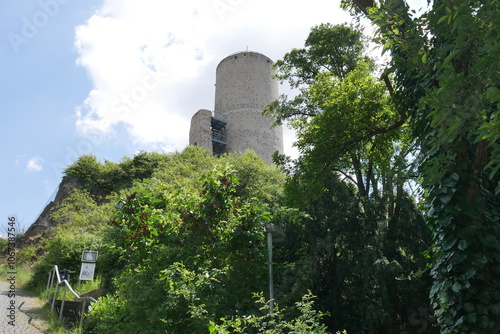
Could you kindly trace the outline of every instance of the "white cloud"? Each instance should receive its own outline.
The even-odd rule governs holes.
[[[26,166],[26,171],[29,172],[38,172],[42,171],[43,167],[42,165],[44,161],[43,158],[36,156],[38,157],[32,157],[28,162]]]
[[[93,86],[87,98],[77,110],[77,130],[84,135],[95,132],[111,136],[115,135],[119,124],[123,124],[133,142],[147,148],[160,147],[168,151],[181,149],[187,145],[190,119],[199,108],[213,109],[215,70],[218,62],[229,54],[246,48],[263,53],[275,60],[294,47],[301,47],[311,27],[324,22],[341,23],[349,19],[347,14],[338,9],[338,4],[329,0],[312,0],[291,5],[289,1],[245,0],[188,0],[178,1],[148,0],[105,0],[102,7],[83,25],[76,28],[75,37],[75,46],[79,55],[77,63],[86,69]]]
[[[196,2],[192,1],[177,2],[174,8],[163,1],[115,1],[107,0],[100,11],[94,14],[84,26],[77,27],[76,32],[75,44],[79,54],[78,64],[86,68],[94,86],[83,105],[77,111],[77,129],[84,134],[95,131],[107,134],[113,134],[114,126],[121,122],[126,124],[130,134],[136,141],[146,144],[163,143],[176,148],[184,146],[184,140],[189,130],[188,120],[180,116],[186,112],[175,102],[182,82],[197,74],[204,63],[197,30]]]

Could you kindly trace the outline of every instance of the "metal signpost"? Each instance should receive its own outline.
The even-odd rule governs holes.
[[[280,242],[284,240],[285,234],[283,230],[280,226],[273,224],[267,224],[266,228],[268,249],[269,263],[268,267],[269,273],[269,311],[272,316],[274,308],[274,298],[273,277],[273,252],[272,248],[273,246],[273,242]]]

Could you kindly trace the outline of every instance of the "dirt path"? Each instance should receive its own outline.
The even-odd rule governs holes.
[[[20,291],[14,280],[12,286],[7,277],[0,280],[0,333],[11,334],[9,333],[34,334],[48,333],[48,324],[40,318],[40,311],[44,303],[37,298],[28,296],[21,289]]]

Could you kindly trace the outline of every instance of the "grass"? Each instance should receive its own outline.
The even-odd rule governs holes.
[[[50,332],[58,334],[83,334],[82,330],[79,326],[79,322],[65,322],[63,325],[59,320],[58,315],[50,310],[50,306],[46,305],[49,312],[49,316],[48,320],[50,325]],[[99,288],[100,282],[100,278],[98,275],[95,280],[89,281],[83,281],[80,285],[72,286],[73,290],[79,295]],[[46,298],[46,286],[42,286],[38,291],[37,295],[41,298]],[[70,291],[66,291],[65,299],[68,301],[77,301],[77,299]],[[58,294],[57,299],[62,299],[64,291],[61,289]],[[55,287],[49,291],[49,296],[53,296],[55,292]]]
[[[100,278],[98,275],[95,280],[89,281],[82,281],[81,286],[75,285],[71,285],[74,291],[79,295],[81,295],[85,293],[99,288],[100,284]],[[43,299],[46,297],[46,286],[41,286],[37,291],[36,295]],[[71,301],[76,301],[77,299],[70,291],[66,291],[66,300]],[[48,292],[51,297],[55,292],[55,288],[53,288]],[[58,299],[62,298],[62,289],[58,294]]]
[[[42,319],[49,325],[49,332],[56,334],[83,334],[82,330],[77,326],[73,326],[76,324],[68,323],[64,324],[60,322],[57,314],[51,310],[51,306],[49,304],[45,304],[43,308],[40,309],[39,314]],[[35,289],[27,289],[26,287],[32,276],[31,267],[26,265],[17,265],[15,269],[16,285],[17,286],[31,296],[37,297],[42,300],[46,299],[47,288],[46,284],[39,284]],[[100,282],[100,277],[98,276],[93,281],[83,281],[80,286],[75,285],[71,287],[80,295],[93,290],[99,288]],[[8,273],[13,271],[9,269],[8,264],[0,264],[0,279],[6,280],[12,275]],[[68,290],[66,293],[66,300],[77,300]],[[50,296],[54,296],[55,288],[50,291]],[[59,294],[58,299],[62,298],[62,290]]]
[[[32,276],[30,268],[25,266],[16,266],[14,270],[10,269],[7,264],[4,264],[0,265],[0,277],[4,280],[9,278],[12,274],[9,273],[14,272],[15,272],[16,284],[18,286],[22,288],[26,285]]]

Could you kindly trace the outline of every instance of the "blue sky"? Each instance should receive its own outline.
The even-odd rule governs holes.
[[[302,46],[311,26],[325,22],[345,22],[349,18],[331,1],[312,1],[287,10],[288,1],[222,0],[207,1],[113,0],[3,0],[0,5],[0,53],[1,93],[0,104],[2,136],[0,151],[1,184],[0,195],[0,223],[6,225],[8,216],[16,214],[23,230],[32,224],[57,189],[64,169],[81,154],[92,153],[102,160],[120,161],[124,156],[132,156],[140,150],[166,152],[180,150],[187,145],[190,118],[199,108],[213,109],[215,70],[217,63],[227,55],[248,48],[277,59],[292,48]]]
[[[6,0],[0,6],[0,70],[1,76],[0,105],[2,137],[0,149],[1,186],[0,191],[0,215],[2,224],[6,224],[8,215],[16,214],[23,227],[29,226],[34,220],[56,188],[61,176],[60,169],[52,169],[53,162],[65,164],[65,147],[74,145],[81,139],[76,136],[74,129],[73,108],[83,100],[91,86],[87,78],[84,68],[75,66],[75,56],[73,44],[75,24],[84,24],[86,20],[100,4],[100,1],[85,1],[85,6],[78,0],[59,6],[59,12],[45,22],[42,8],[38,2],[29,0],[18,1]],[[41,28],[23,31],[24,19],[31,20],[35,14]],[[2,225],[0,231],[4,230]]]
[[[292,6],[288,0],[191,0],[176,1],[156,0],[5,0],[0,3],[0,108],[2,137],[0,149],[0,233],[4,231],[8,216],[16,215],[23,230],[31,225],[57,189],[65,168],[83,154],[91,153],[100,158],[118,162],[125,156],[132,156],[141,150],[167,152],[182,150],[187,144],[191,116],[199,109],[213,109],[215,69],[219,61],[231,53],[247,49],[265,54],[276,60],[295,47],[302,47],[311,27],[321,23],[341,23],[350,21],[349,15],[338,8],[339,1],[325,0],[298,1]],[[285,153],[293,155],[293,134],[286,132]]]

